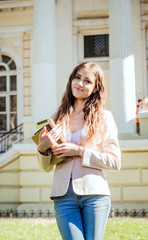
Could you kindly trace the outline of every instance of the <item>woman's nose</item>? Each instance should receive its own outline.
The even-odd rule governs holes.
[[[81,80],[77,83],[79,84],[77,85],[82,87],[83,85],[83,81]]]

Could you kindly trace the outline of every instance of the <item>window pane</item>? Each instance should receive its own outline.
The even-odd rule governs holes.
[[[0,131],[2,131],[6,130],[6,114],[2,115],[0,113]]]
[[[15,95],[11,95],[10,98],[10,110],[11,112],[16,111],[17,111],[17,96]]]
[[[17,124],[17,114],[10,114],[10,129],[12,129],[16,128]]]
[[[7,64],[8,64],[8,65],[10,69],[11,70],[15,70],[16,69],[16,65],[14,61],[12,61],[14,60],[9,57],[5,55],[2,55],[2,62],[3,62]]]
[[[6,71],[5,67],[1,65],[0,67],[0,71]]]
[[[96,35],[84,36],[84,56],[85,58],[90,57],[100,57],[109,56],[109,35],[107,34],[103,34],[99,35]]]
[[[6,76],[0,76],[0,91],[6,91]]]
[[[2,55],[2,62],[3,62],[7,64],[11,59],[11,58],[5,55]]]
[[[10,76],[10,91],[14,91],[17,90],[16,87],[16,76]]]
[[[0,112],[6,111],[6,97],[0,97]]]
[[[11,70],[15,70],[16,69],[16,65],[14,61],[11,61],[9,65],[10,69]]]

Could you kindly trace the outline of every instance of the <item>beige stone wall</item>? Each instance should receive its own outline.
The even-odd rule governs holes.
[[[32,156],[30,154],[29,158],[26,154],[26,156],[21,156],[20,159],[20,183],[21,187],[20,194],[20,202],[23,203],[38,203],[42,202],[43,203],[47,203],[50,201],[49,197],[50,195],[51,181],[53,173],[52,171],[50,174],[48,174],[43,172],[39,167],[36,157],[36,155]]]
[[[22,151],[16,159],[11,159],[11,162],[4,166],[0,168],[0,208],[5,208],[5,206],[10,206],[15,205],[18,207],[24,204],[37,204],[42,203],[42,204],[46,203],[50,206],[51,201],[49,195],[50,197],[50,191],[53,173],[53,171],[49,174],[42,171],[39,167],[36,156],[36,152],[32,151],[27,153],[27,151]]]
[[[20,200],[19,191],[20,193],[20,189],[19,172],[19,158],[17,158],[15,159],[3,168],[0,169],[0,204],[5,205],[10,204],[10,206],[13,204],[19,204]]]
[[[112,195],[112,201],[115,202],[120,202],[124,203],[129,202],[148,202],[148,180],[147,176],[148,172],[148,151],[134,151],[130,150],[132,151],[122,151],[122,167],[120,171],[116,173],[117,172],[106,172],[106,176],[109,182]]]
[[[12,4],[8,2],[6,3],[4,2],[0,4],[1,11],[0,16],[0,27],[7,27],[7,26],[11,27],[16,26],[20,26],[27,25],[33,22],[33,7],[31,6],[21,6],[19,7],[17,3],[20,1],[16,1],[16,5],[15,2],[12,6]]]
[[[103,16],[108,13],[109,5],[109,1],[107,0],[95,0],[91,1],[87,0],[78,0],[80,1],[74,0],[73,3],[73,7],[74,19],[75,19],[86,16],[86,12],[88,17],[89,18],[93,18],[97,16],[98,18],[98,15]]]

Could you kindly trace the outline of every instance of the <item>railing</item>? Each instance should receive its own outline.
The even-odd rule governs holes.
[[[117,209],[111,209],[110,212],[109,216],[112,217],[141,217],[145,218],[143,217],[148,217],[148,209],[139,209],[141,210],[133,209],[130,210],[126,209],[121,210]]]
[[[0,136],[0,154],[5,153],[13,144],[22,142],[24,138],[23,125],[24,124],[21,124],[19,125],[15,128],[6,133],[4,133],[4,134]]]
[[[33,209],[28,210],[24,210],[10,209],[6,209],[4,210],[0,210],[0,218],[31,218],[46,217],[53,217],[53,214],[51,213],[49,209],[44,210],[38,209],[40,210],[31,210]]]
[[[35,210],[29,209],[31,210],[26,209],[22,210],[12,209],[6,209],[4,210],[0,210],[0,218],[29,218],[48,217],[52,217],[55,215],[48,209],[44,209],[46,210],[41,209]],[[119,217],[124,217],[143,218],[147,218],[148,216],[148,211],[147,209],[143,209],[137,210],[138,209],[133,209],[127,210],[129,209],[124,209],[121,211],[118,209],[111,209],[110,212],[109,216],[110,218]]]

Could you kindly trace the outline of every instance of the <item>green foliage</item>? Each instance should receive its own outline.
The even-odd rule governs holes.
[[[62,240],[59,233],[57,226],[54,219],[41,219],[43,218],[35,219],[5,219],[1,218],[0,221],[0,240]],[[129,218],[110,218],[108,221],[105,232],[104,240],[148,240],[148,223],[147,219]]]

